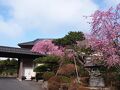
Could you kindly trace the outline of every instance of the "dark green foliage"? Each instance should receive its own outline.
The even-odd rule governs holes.
[[[5,60],[1,60],[0,63],[0,73],[2,76],[3,72],[5,75],[12,75],[17,73],[18,65],[18,61],[15,59],[9,60],[11,59],[7,59]]]
[[[69,77],[65,76],[60,76],[61,83],[70,83],[71,81],[71,79]]]
[[[38,64],[42,63],[44,65],[38,66],[33,70],[36,72],[42,72],[51,71],[55,71],[56,73],[56,71],[59,66],[60,57],[54,56],[52,56],[48,55],[50,56],[42,57],[35,59],[35,61],[34,62]]]
[[[42,72],[49,71],[49,65],[43,64],[45,65],[36,66],[38,67],[34,68],[34,71],[37,72]]]
[[[60,57],[54,56],[49,56],[51,55],[44,57],[40,57],[34,60],[36,61],[33,62],[38,63],[58,63],[60,59]]]
[[[17,66],[18,62],[18,61],[14,59],[10,60],[11,59],[7,59],[5,60],[1,60],[0,62],[0,66],[7,65],[12,65]]]
[[[34,71],[37,72],[41,72],[52,71],[56,71],[58,67],[58,64],[45,64],[38,66],[34,68]]]
[[[86,69],[80,65],[79,66],[80,70],[79,68],[79,75],[82,77],[89,77],[89,75],[88,71],[84,70]]]
[[[56,45],[63,46],[76,44],[76,41],[81,41],[85,39],[85,37],[83,33],[81,32],[72,32],[72,31],[68,33],[69,34],[63,37],[64,38],[56,39],[52,42],[56,44]]]
[[[116,87],[116,89],[114,90],[119,90],[120,88],[120,83],[119,85],[120,81],[120,66],[116,66],[108,68],[107,66],[102,66],[100,69],[100,70],[105,81],[106,86],[110,86],[110,85],[114,87]]]
[[[110,72],[115,73],[119,73],[120,71],[119,70],[120,66],[118,69],[116,65],[116,67],[112,67],[108,68],[107,66],[104,66],[100,67],[101,74],[102,73],[112,73]]]
[[[43,73],[44,72],[40,72],[38,73],[37,71],[36,75],[35,79],[36,77],[36,81],[43,79],[42,77]]]
[[[48,80],[53,76],[55,76],[55,73],[53,72],[45,72],[42,76],[44,80]]]

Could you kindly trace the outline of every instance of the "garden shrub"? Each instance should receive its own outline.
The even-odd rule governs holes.
[[[35,79],[36,77],[36,81],[43,79],[42,77],[43,73],[44,72],[37,72],[36,75]]]
[[[55,76],[55,73],[53,72],[45,72],[42,76],[44,80],[48,80],[53,76]]]
[[[45,65],[41,65],[34,68],[34,72],[43,72],[48,71],[49,68],[48,65],[44,64]]]
[[[77,83],[75,79],[73,80],[72,80],[68,89],[69,90],[77,90],[78,87],[79,89],[79,84]]]
[[[56,71],[59,66],[60,57],[56,56],[49,55],[45,57],[40,57],[34,60],[35,63],[38,64],[44,64],[42,65],[38,66],[33,70],[36,72],[41,72],[52,71],[56,72]]]
[[[83,85],[81,84],[83,83],[79,84],[76,80],[77,79],[73,79],[71,82],[69,87],[68,90],[92,90],[90,89],[89,89]]]
[[[57,63],[55,64],[59,63],[60,57],[49,55],[45,57],[40,57],[34,60],[36,61],[33,62],[38,63]]]
[[[51,77],[48,81],[48,90],[59,90],[60,86],[60,83],[61,81],[59,76],[55,76]]]
[[[65,88],[68,88],[71,81],[71,78],[64,76],[55,76],[51,77],[48,81],[48,86],[49,90],[59,90],[60,87],[61,89],[61,87],[65,89],[66,90]]]
[[[71,81],[72,80],[68,77],[64,76],[60,76],[61,83],[70,83]]]
[[[61,67],[58,71],[58,74],[65,75],[69,75],[75,72],[76,68],[75,70],[75,65],[73,64],[66,64],[62,66]],[[77,67],[78,69],[80,68],[78,67]]]

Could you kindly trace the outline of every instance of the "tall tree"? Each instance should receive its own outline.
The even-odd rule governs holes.
[[[69,46],[77,43],[77,41],[80,41],[85,40],[84,34],[83,33],[78,31],[79,32],[74,32],[72,31],[70,32],[62,38],[58,39],[55,39],[53,42],[57,45],[64,46],[69,45]]]
[[[120,65],[120,3],[115,9],[111,8],[107,11],[99,11],[99,10],[95,12],[92,16],[92,20],[91,24],[92,28],[90,37],[89,38],[90,44],[93,50],[94,50],[101,53],[103,57],[102,57],[105,64],[109,66],[109,67],[117,65]]]

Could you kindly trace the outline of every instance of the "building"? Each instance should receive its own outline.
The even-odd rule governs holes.
[[[0,46],[0,57],[12,58],[16,58],[18,59],[18,63],[19,67],[18,68],[18,79],[21,80],[22,80],[23,75],[25,78],[26,76],[26,80],[30,80],[32,78],[30,77],[35,77],[35,73],[33,71],[34,65],[33,61],[35,58],[42,57],[43,55],[35,53],[34,54],[31,50],[35,43],[36,44],[38,41],[43,40],[45,39],[36,39],[36,40],[28,42],[22,43],[20,43],[18,44],[19,48],[14,47]]]
[[[30,80],[32,78],[30,77],[35,77],[36,74],[33,70],[35,66],[34,62],[32,61],[36,58],[26,58],[22,59],[22,64],[23,62],[22,67],[22,71],[19,72],[23,75],[21,76],[24,77],[22,76],[26,77],[26,80]],[[20,43],[17,45],[22,49],[27,49],[31,51],[32,47],[39,41],[43,40],[45,39],[36,39],[36,40],[28,42]],[[23,73],[21,73],[21,72],[22,72]]]

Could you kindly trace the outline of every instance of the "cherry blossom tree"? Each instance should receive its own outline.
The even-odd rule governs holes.
[[[92,20],[91,24],[92,28],[91,33],[88,39],[89,39],[89,44],[91,45],[92,49],[96,51],[101,53],[103,57],[103,59],[102,59],[105,63],[105,64],[109,66],[109,67],[117,65],[120,65],[120,3],[115,9],[111,8],[109,10],[105,11],[99,11],[99,10],[95,12],[92,16]]]
[[[71,32],[69,33],[65,37],[58,39],[53,40],[55,41],[51,40],[43,40],[38,42],[33,46],[32,51],[33,52],[34,52],[46,55],[55,55],[66,58],[66,57],[70,59],[73,59],[73,61],[75,65],[75,69],[77,76],[78,83],[79,81],[80,83],[78,75],[78,70],[75,55],[76,57],[76,52],[72,49],[74,48],[70,48],[72,47],[76,44],[78,43],[75,41],[81,41],[85,39],[84,34],[81,32]],[[59,69],[63,66],[64,60],[65,59],[61,60],[60,65],[58,70],[59,72]],[[58,73],[57,71],[56,76]]]
[[[64,54],[64,48],[62,47],[60,47],[56,45],[53,43],[52,44],[52,40],[44,40],[37,42],[33,47],[31,51],[34,52],[45,55],[50,55],[63,56]]]
[[[34,52],[46,55],[53,55],[62,56],[66,56],[70,58],[71,58],[76,54],[72,52],[70,52],[67,50],[68,48],[67,49],[68,45],[70,49],[71,47],[74,48],[72,46],[78,42],[76,41],[81,41],[85,39],[84,34],[81,32],[69,32],[68,35],[64,36],[63,38],[51,40],[43,40],[36,43],[33,47],[31,51]]]
[[[74,59],[72,58],[76,55],[75,54],[72,50],[72,53],[69,49],[68,51],[65,46],[63,47],[64,46],[54,44],[53,40],[41,40],[43,41],[38,41],[33,47],[31,51],[37,53],[45,55],[53,55],[61,57],[66,57],[70,59]]]

